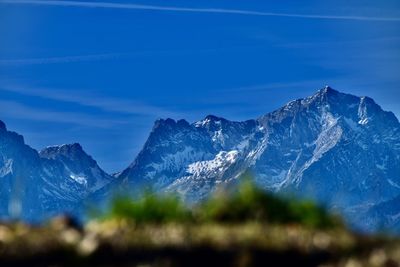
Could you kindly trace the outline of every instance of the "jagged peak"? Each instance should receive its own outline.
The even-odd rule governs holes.
[[[359,102],[360,101],[360,97],[350,94],[345,93],[338,91],[327,85],[324,88],[320,89],[313,95],[309,97],[300,100],[302,100],[302,104],[304,104],[308,105],[314,103],[318,105],[324,105],[328,104],[328,105],[332,104],[335,106],[340,105],[344,101],[348,103],[355,104]]]
[[[316,92],[314,96],[329,96],[339,94],[343,94],[338,91],[334,89],[328,85],[327,84],[324,88],[320,89]]]
[[[367,96],[361,96],[360,99],[360,105],[371,104],[377,105],[375,101],[373,101],[375,100]]]
[[[153,131],[161,127],[172,127],[176,126],[185,127],[190,125],[187,121],[183,119],[176,120],[169,118],[165,119],[161,119],[161,118],[156,120],[153,127]]]
[[[325,93],[332,92],[339,92],[328,85],[324,85],[326,86],[322,89]]]
[[[385,114],[392,113],[392,112],[387,111],[383,110],[381,106],[375,102],[375,100],[367,96],[363,96],[359,98],[359,111],[364,110],[364,112],[373,113],[387,113]]]
[[[3,121],[0,120],[0,130],[7,130],[6,125]]]
[[[0,132],[1,132],[13,140],[14,142],[22,144],[26,144],[25,143],[24,137],[16,132],[8,130],[6,124],[2,121],[0,119]]]
[[[83,150],[82,146],[78,143],[73,143],[69,144],[65,144],[57,145],[48,146],[44,149],[42,150],[55,150],[71,148],[72,149]]]
[[[6,124],[2,121],[0,119],[0,131],[7,131],[7,129]]]
[[[195,127],[199,127],[207,125],[211,124],[209,123],[221,122],[221,121],[225,122],[228,121],[224,118],[213,115],[208,115],[203,119],[194,123]]]
[[[205,119],[206,120],[216,121],[225,120],[224,118],[220,117],[210,114],[206,116]]]
[[[379,118],[378,121],[382,122],[383,121],[390,121],[393,123],[398,124],[399,122],[398,118],[396,116],[393,112],[383,110],[381,106],[375,102],[372,98],[365,96],[360,97],[360,98],[358,110],[358,116],[360,120],[359,123],[362,124],[367,124],[370,120],[374,120],[374,117]]]
[[[158,119],[154,122],[153,129],[153,131],[163,126],[170,124],[175,124],[175,121],[174,120],[169,118],[165,119],[160,118]]]
[[[184,119],[179,119],[181,120],[177,120],[177,125],[182,126],[189,126],[190,125],[189,122]]]
[[[315,101],[325,101],[333,97],[334,96],[343,95],[347,95],[345,94],[340,92],[327,85],[325,87],[320,89],[310,96],[305,98],[297,99],[290,101],[281,108],[277,110],[291,110],[296,107],[300,106],[303,104],[307,104],[311,103]]]
[[[39,153],[42,157],[50,158],[55,157],[59,155],[63,155],[68,157],[72,156],[76,157],[77,156],[90,157],[83,149],[81,145],[78,143],[73,143],[71,144],[65,144],[59,145],[49,146],[41,150]]]
[[[334,89],[328,85],[318,90],[312,95],[305,98],[296,99],[289,102],[282,107],[274,111],[261,116],[258,120],[264,123],[266,120],[271,119],[278,122],[289,116],[293,116],[299,112],[303,110],[309,110],[309,108],[316,108],[322,112],[329,110],[334,113],[339,114],[347,114],[350,110],[348,109],[356,109],[360,101],[360,97],[351,94],[343,93]]]

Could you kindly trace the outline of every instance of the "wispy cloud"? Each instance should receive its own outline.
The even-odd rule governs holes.
[[[32,58],[10,59],[0,59],[0,67],[14,67],[25,66],[38,65],[55,64],[66,63],[87,62],[94,61],[128,59],[139,57],[150,56],[179,56],[188,55],[192,53],[205,53],[217,51],[217,49],[203,48],[205,49],[199,49],[193,50],[189,49],[169,50],[145,50],[132,52],[114,53],[91,54],[87,55],[61,56],[52,57]]]
[[[0,114],[2,117],[27,120],[46,122],[66,123],[84,126],[103,128],[107,128],[128,123],[129,122],[121,120],[113,119],[107,119],[99,118],[99,116],[92,116],[84,113],[72,112],[63,112],[39,108],[26,105],[13,101],[0,100]]]
[[[290,48],[299,49],[304,48],[308,49],[311,47],[323,48],[330,47],[342,47],[346,45],[348,47],[355,47],[366,46],[375,47],[378,45],[395,45],[397,46],[400,41],[400,37],[396,36],[391,36],[393,37],[388,37],[368,39],[352,40],[339,41],[309,42],[302,42],[298,43],[294,42],[278,44],[275,46],[286,48]]]
[[[16,59],[0,59],[0,66],[15,66],[36,65],[48,64],[67,63],[77,62],[92,61],[104,60],[111,59],[115,59],[123,57],[133,55],[129,53],[111,53],[109,54],[96,54],[92,55],[72,56],[58,57],[38,58]]]
[[[0,85],[0,91],[6,91],[29,96],[39,97],[52,100],[72,103],[84,106],[97,108],[107,112],[115,112],[130,115],[141,115],[157,117],[179,117],[182,115],[177,112],[171,111],[157,106],[145,104],[140,102],[112,97],[100,96],[97,94],[85,93],[85,90],[64,90],[41,88],[33,88],[26,86],[3,85]]]
[[[372,16],[334,15],[308,14],[281,13],[234,9],[214,8],[199,8],[185,7],[169,6],[147,5],[127,3],[94,2],[74,1],[64,1],[24,0],[0,0],[0,3],[11,4],[22,4],[37,5],[58,6],[73,7],[96,8],[125,9],[156,11],[183,12],[201,13],[220,14],[242,15],[251,16],[260,16],[281,17],[285,17],[309,19],[341,20],[366,21],[397,22],[400,22],[400,18],[396,17],[376,17]]]

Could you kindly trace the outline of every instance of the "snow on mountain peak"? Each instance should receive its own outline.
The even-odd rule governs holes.
[[[328,85],[327,85],[322,89],[324,92],[325,93],[338,93],[340,92],[334,89]]]
[[[360,102],[360,104],[358,110],[358,115],[359,119],[358,123],[362,125],[364,125],[368,123],[368,119],[367,108],[365,101],[365,97],[361,97]]]
[[[222,151],[217,154],[214,159],[205,161],[201,161],[190,164],[187,169],[188,173],[199,176],[204,175],[202,176],[206,177],[210,174],[207,172],[214,172],[217,170],[221,171],[221,174],[224,168],[229,167],[229,165],[234,163],[237,159],[239,155],[239,152],[235,150],[231,150],[233,151],[225,152],[227,151]]]
[[[240,122],[231,121],[211,115],[184,128],[177,127],[174,120],[158,122],[171,125],[173,131],[160,131],[156,138],[151,135],[148,142],[135,161],[135,165],[121,175],[124,179],[131,180],[133,185],[137,179],[146,175],[146,182],[162,186],[156,189],[173,191],[183,194],[184,198],[195,201],[204,197],[215,189],[218,184],[232,181],[249,168],[255,175],[256,182],[265,189],[277,191],[282,190],[294,192],[299,195],[314,198],[326,205],[340,207],[344,210],[350,206],[375,201],[387,200],[399,194],[400,190],[392,184],[400,184],[400,140],[399,123],[393,114],[382,110],[372,99],[343,93],[326,86],[309,97],[292,101],[282,107],[255,120]]]
[[[39,152],[41,158],[58,162],[64,169],[65,175],[79,184],[89,188],[90,191],[96,191],[112,180],[112,177],[101,170],[94,159],[83,150],[82,146],[78,143],[74,143],[72,144],[66,144],[55,146],[51,146],[44,149]]]
[[[245,171],[250,170],[255,176],[256,183],[267,190],[291,192],[298,195],[313,198],[329,207],[338,207],[345,215],[358,207],[388,201],[400,195],[400,125],[393,113],[384,111],[370,98],[342,93],[326,86],[309,97],[292,101],[284,106],[257,119],[240,122],[232,121],[211,115],[191,124],[185,120],[161,119],[157,120],[143,148],[130,166],[113,178],[101,170],[93,159],[86,154],[79,143],[48,147],[38,153],[23,143],[22,135],[6,131],[6,126],[0,121],[0,174],[1,178],[11,184],[15,173],[23,174],[32,189],[26,199],[26,211],[38,209],[42,212],[58,209],[64,205],[71,207],[98,189],[106,190],[111,181],[123,186],[130,186],[137,189],[144,185],[153,186],[154,190],[179,192],[186,199],[197,201],[211,193],[218,185],[233,182]],[[0,194],[6,200],[0,203],[0,217],[6,208],[1,203],[7,203],[8,191],[0,186]],[[349,216],[353,223],[360,225],[353,217]]]
[[[212,125],[221,125],[222,122],[227,122],[227,120],[223,118],[218,117],[214,115],[207,115],[204,119],[196,122],[194,124],[195,127],[206,127]]]

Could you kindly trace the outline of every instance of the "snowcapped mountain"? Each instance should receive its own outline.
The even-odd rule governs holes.
[[[40,221],[53,215],[66,212],[77,214],[82,206],[83,200],[97,190],[109,183],[113,178],[100,169],[96,162],[84,152],[79,144],[66,145],[50,147],[38,152],[25,144],[22,136],[16,133],[7,130],[5,124],[0,120],[0,218],[8,218],[16,216],[28,221]]]
[[[400,230],[400,123],[393,113],[385,111],[370,98],[341,93],[326,86],[309,97],[292,101],[279,109],[253,120],[236,122],[210,115],[195,123],[189,123],[184,120],[161,119],[157,120],[144,147],[130,166],[113,177],[102,171],[94,159],[87,155],[79,144],[74,144],[48,147],[39,152],[26,145],[22,136],[7,129],[4,123],[0,121],[0,219],[20,214],[23,219],[30,221],[38,221],[61,212],[68,212],[80,215],[85,199],[100,202],[110,195],[114,189],[127,188],[140,191],[145,186],[151,186],[154,190],[162,192],[176,192],[189,202],[196,202],[206,197],[219,187],[234,184],[245,171],[252,171],[257,184],[269,191],[294,194],[313,199],[343,213],[350,223],[360,229],[373,230],[385,227]]]
[[[289,192],[317,200],[348,215],[367,210],[371,206],[395,199],[400,193],[400,124],[393,113],[384,111],[371,98],[355,96],[338,92],[329,87],[325,87],[312,96],[290,102],[281,108],[256,119],[243,122],[235,122],[209,115],[203,120],[190,124],[183,120],[175,121],[171,119],[157,121],[143,149],[132,164],[125,170],[118,174],[118,178],[133,186],[150,185],[157,190],[178,192],[188,201],[196,201],[205,197],[219,186],[230,183],[246,171],[251,170],[255,175],[257,183],[265,189],[280,192]],[[352,222],[357,226],[362,226],[358,221]]]
[[[95,160],[84,152],[80,144],[74,143],[75,144],[48,147],[40,151],[39,154],[42,159],[48,159],[44,161],[51,166],[57,165],[58,169],[64,172],[60,175],[70,178],[84,188],[89,192],[95,192],[109,183],[114,179],[102,170],[97,164]],[[54,174],[54,170],[45,169],[49,173]]]

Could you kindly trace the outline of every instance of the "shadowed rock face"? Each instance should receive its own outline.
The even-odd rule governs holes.
[[[6,128],[6,126],[4,122],[0,120],[0,131],[8,130]]]
[[[400,194],[400,124],[393,113],[384,111],[370,98],[341,93],[329,87],[325,87],[312,96],[290,102],[281,108],[256,119],[243,122],[234,122],[211,115],[200,121],[190,124],[185,121],[176,122],[170,119],[157,121],[143,149],[135,160],[128,168],[118,175],[119,179],[126,181],[132,185],[150,185],[157,190],[177,192],[190,201],[197,201],[205,197],[219,186],[232,182],[246,170],[251,170],[255,175],[257,183],[266,189],[281,192],[289,192],[316,199],[332,208],[337,208],[351,219],[354,213],[364,212],[372,205],[391,200]],[[352,221],[357,226],[362,226],[358,221]]]

